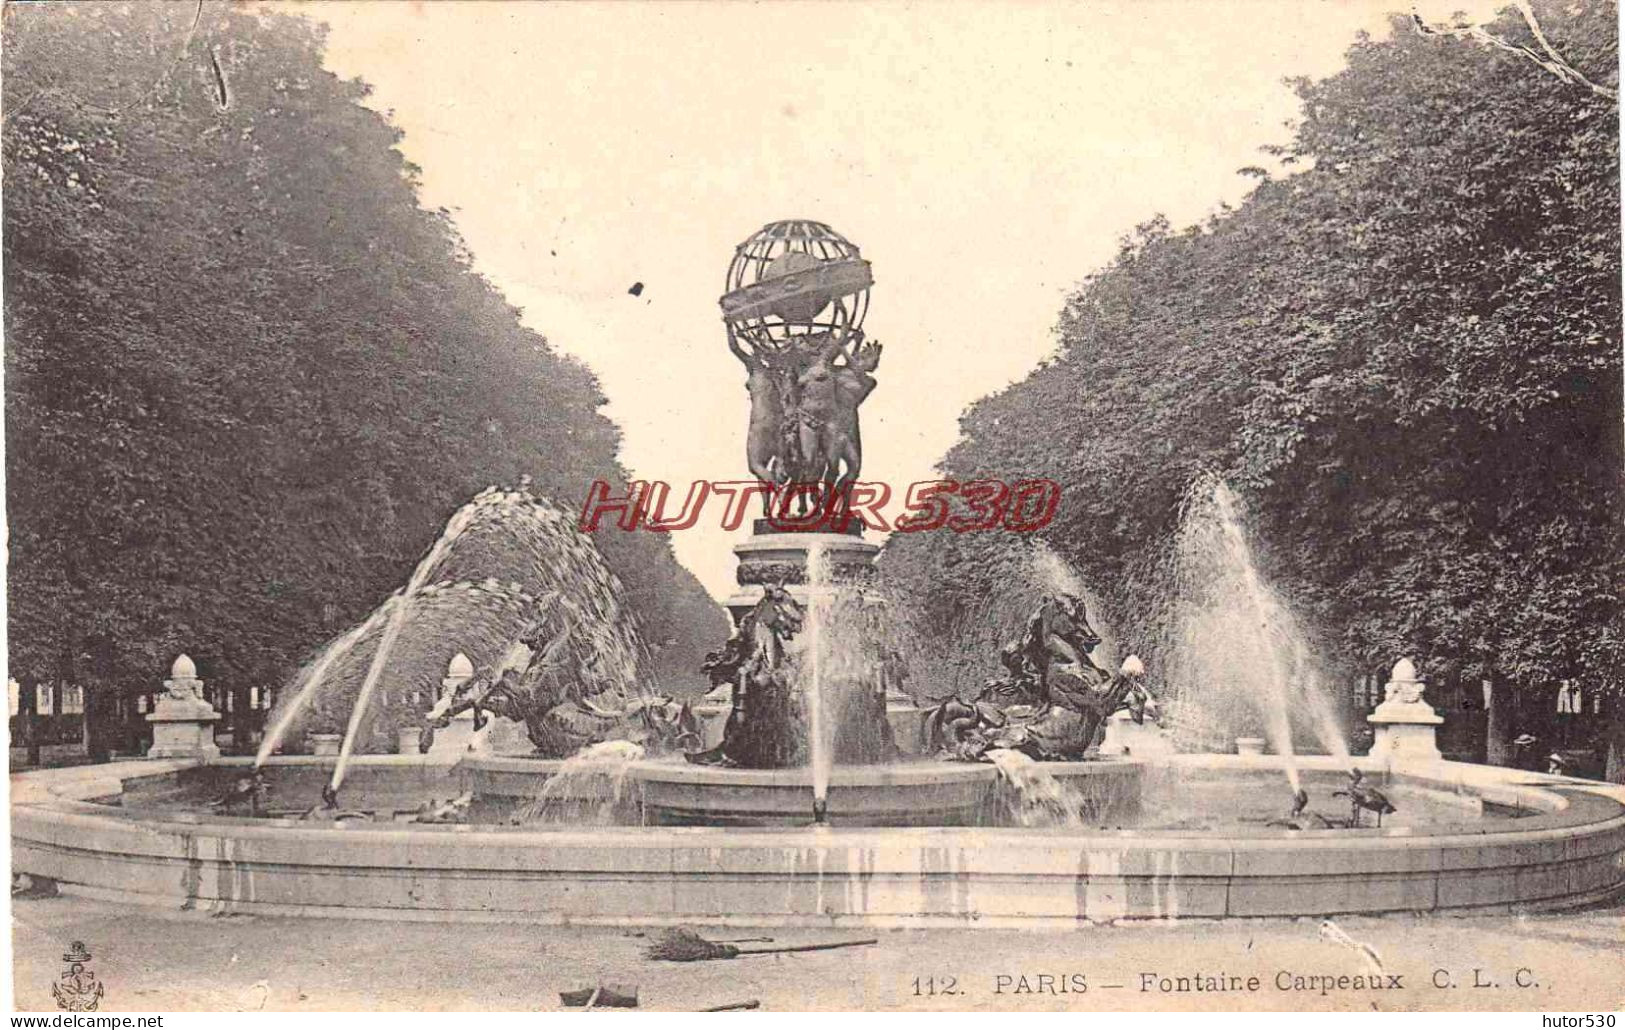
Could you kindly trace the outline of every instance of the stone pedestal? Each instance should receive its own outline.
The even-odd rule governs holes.
[[[760,601],[765,584],[784,584],[796,601],[805,605],[808,600],[808,556],[817,549],[826,556],[826,571],[830,579],[861,582],[873,575],[873,566],[880,547],[856,535],[821,532],[773,533],[764,520],[759,520],[753,537],[733,548],[739,563],[736,573],[737,591],[725,602],[736,621]]]
[[[214,741],[214,724],[221,716],[201,695],[203,682],[197,677],[195,665],[189,657],[183,654],[173,664],[170,679],[164,681],[165,694],[158,699],[153,712],[146,716],[153,728],[153,743],[148,752],[148,758],[188,758],[209,759],[218,758],[220,753]]]
[[[731,702],[732,692],[730,686],[724,685],[714,689],[698,699],[691,709],[699,724],[699,731],[705,750],[717,747],[722,743],[724,729],[731,710]]]
[[[342,749],[342,734],[330,733],[313,733],[308,735],[308,740],[312,756],[319,757],[334,757],[339,755]]]
[[[474,715],[472,710],[467,710],[451,717],[449,726],[437,731],[428,755],[460,755],[468,752],[481,750],[485,734],[476,734],[474,727]]]
[[[475,742],[475,749],[495,755],[526,755],[534,752],[535,746],[530,740],[526,726],[521,722],[488,713],[489,725]]]
[[[924,713],[910,698],[899,699],[888,696],[886,718],[890,725],[894,742],[905,755],[922,755],[925,749]]]
[[[1107,719],[1098,754],[1107,757],[1126,756],[1145,757],[1172,753],[1173,747],[1166,737],[1161,726],[1148,718],[1138,723],[1128,711],[1119,711]]]
[[[1259,737],[1239,737],[1234,740],[1238,756],[1262,756],[1265,752],[1267,742],[1265,738]]]
[[[910,699],[895,700],[888,698],[886,714],[894,742],[905,755],[921,755],[925,750],[924,729],[924,712]],[[700,725],[700,735],[706,750],[716,747],[722,743],[727,720],[731,711],[727,687],[704,696],[692,709]]]
[[[1401,659],[1394,667],[1385,689],[1385,699],[1368,718],[1375,736],[1370,756],[1430,760],[1440,760],[1442,756],[1436,744],[1437,727],[1444,721],[1423,698],[1424,684],[1417,675],[1414,665],[1409,659]]]

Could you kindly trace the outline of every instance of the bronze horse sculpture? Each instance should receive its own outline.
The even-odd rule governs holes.
[[[1065,593],[1045,597],[1026,622],[1022,635],[1000,651],[1005,674],[988,682],[974,699],[949,698],[926,714],[928,748],[956,760],[976,761],[995,748],[1013,748],[1039,760],[1077,760],[1091,747],[1108,717],[1127,709],[1139,722],[1154,704],[1142,681],[1143,666],[1127,662],[1117,674],[1107,673],[1090,655],[1102,640],[1089,623],[1083,600]]]
[[[715,686],[729,685],[732,700],[721,743],[708,751],[687,754],[691,763],[765,769],[789,768],[807,764],[809,724],[804,674],[806,653],[794,655],[786,645],[801,632],[806,614],[802,606],[781,583],[766,586],[761,600],[740,618],[735,633],[721,650],[711,653],[702,667]],[[886,684],[899,678],[900,655],[887,653],[873,631],[873,615],[865,622],[850,605],[861,604],[861,598],[844,594],[827,617],[856,635],[854,646],[871,659],[863,663],[866,671],[834,670],[826,673],[829,727],[833,759],[840,764],[866,764],[893,760],[900,756],[886,716]]]
[[[714,685],[731,684],[731,705],[721,744],[712,749],[686,756],[694,764],[739,766],[753,768],[782,768],[804,763],[806,751],[800,728],[799,702],[790,679],[785,643],[801,632],[806,612],[781,584],[766,585],[762,599],[740,618],[737,630],[720,651],[711,653],[702,667]]]
[[[418,750],[426,753],[434,742],[436,730],[448,727],[453,717],[472,709],[475,731],[483,729],[492,714],[522,723],[538,757],[563,759],[590,745],[615,738],[639,743],[652,755],[699,747],[698,722],[688,705],[661,698],[634,698],[618,709],[604,707],[584,694],[558,659],[570,632],[568,625],[544,646],[539,646],[540,623],[528,630],[492,668],[473,677],[439,699],[426,716]]]

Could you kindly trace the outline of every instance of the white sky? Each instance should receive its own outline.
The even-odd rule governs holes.
[[[887,346],[878,388],[863,407],[864,477],[902,485],[925,478],[957,436],[957,418],[968,403],[1023,376],[1053,348],[1051,329],[1067,289],[1112,256],[1119,236],[1160,211],[1181,227],[1242,196],[1251,182],[1236,169],[1265,162],[1258,146],[1285,140],[1297,106],[1283,76],[1332,74],[1360,28],[1379,34],[1399,1],[1320,3],[1303,0],[1132,0],[1073,4],[846,3],[304,4],[297,9],[331,24],[329,68],[375,86],[371,103],[404,130],[403,153],[422,168],[424,205],[451,208],[480,268],[554,345],[585,360],[597,372],[625,438],[623,460],[636,476],[672,481],[745,478],[743,371],[727,350],[716,303],[734,246],[766,221],[795,217],[824,221],[860,245],[877,279],[865,330]],[[674,541],[678,556],[719,599],[731,592],[734,563],[718,508]],[[1491,6],[1474,0],[1422,0],[1425,18]]]

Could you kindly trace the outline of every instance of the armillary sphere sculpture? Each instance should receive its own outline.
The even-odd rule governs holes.
[[[746,462],[755,478],[781,489],[787,484],[823,484],[840,496],[858,476],[862,461],[857,409],[873,389],[882,346],[864,342],[862,327],[872,283],[871,268],[856,246],[828,226],[814,221],[792,220],[769,223],[738,246],[727,275],[726,291],[720,299],[730,349],[745,366],[751,407]],[[770,514],[771,499],[764,496],[764,514]],[[807,496],[797,495],[805,512]]]

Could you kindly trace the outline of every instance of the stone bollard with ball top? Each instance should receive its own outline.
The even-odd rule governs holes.
[[[1441,755],[1436,742],[1437,727],[1444,721],[1423,698],[1424,684],[1411,660],[1403,657],[1394,666],[1385,689],[1385,699],[1367,719],[1374,729],[1375,737],[1370,754],[1375,757],[1441,760]]]
[[[173,663],[170,678],[164,681],[165,693],[158,699],[153,712],[146,717],[153,727],[153,743],[148,753],[149,758],[186,758],[211,759],[219,757],[219,750],[214,741],[214,724],[221,716],[202,696],[203,683],[198,677],[195,665],[188,655],[182,654]]]

